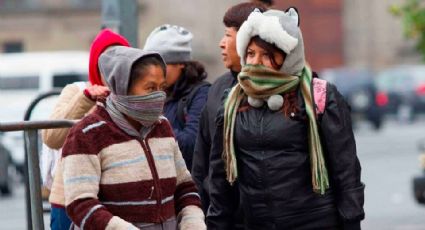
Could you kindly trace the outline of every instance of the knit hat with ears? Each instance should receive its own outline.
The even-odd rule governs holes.
[[[286,11],[274,10],[269,10],[263,13],[256,9],[251,13],[246,21],[241,26],[237,34],[237,52],[241,59],[242,66],[245,65],[245,56],[248,45],[253,37],[258,35],[262,39],[267,42],[273,44],[284,52],[286,56],[284,63],[280,70],[282,72],[292,75],[300,75],[305,64],[304,48],[302,34],[299,25],[300,18],[297,9],[290,7]]]
[[[193,60],[191,55],[192,51],[192,47],[191,47],[193,35],[186,29],[179,26],[165,24],[154,29],[150,34],[146,40],[143,50],[148,51],[154,51],[159,53],[164,59],[167,64],[174,63],[179,63]]]
[[[89,71],[89,80],[91,84],[96,85],[103,85],[100,74],[98,66],[98,60],[100,55],[109,47],[114,45],[121,46],[125,46],[129,47],[130,45],[126,38],[114,32],[109,29],[102,29],[99,33],[95,38],[92,43],[90,48]]]

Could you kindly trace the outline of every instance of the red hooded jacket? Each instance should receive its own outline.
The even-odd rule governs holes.
[[[92,43],[90,48],[89,71],[89,80],[92,85],[104,85],[102,82],[100,73],[98,67],[98,59],[99,57],[105,49],[112,45],[130,46],[130,45],[126,38],[116,33],[109,29],[103,29],[95,38]]]

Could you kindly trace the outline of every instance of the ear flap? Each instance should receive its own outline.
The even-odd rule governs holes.
[[[299,27],[300,23],[300,19],[298,9],[295,7],[290,7],[284,11],[296,22],[298,27]]]

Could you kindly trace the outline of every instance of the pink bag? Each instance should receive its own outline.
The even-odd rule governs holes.
[[[313,90],[314,95],[313,95],[316,106],[316,113],[317,115],[322,114],[324,113],[326,102],[326,95],[327,87],[326,89],[327,83],[327,81],[322,79],[317,78],[313,78],[312,82]]]

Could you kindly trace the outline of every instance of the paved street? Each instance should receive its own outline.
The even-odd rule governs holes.
[[[413,124],[407,125],[399,124],[393,121],[387,122],[381,131],[374,131],[366,124],[360,124],[356,131],[356,135],[359,157],[361,161],[363,169],[363,180],[366,184],[366,219],[362,224],[364,230],[425,230],[425,206],[420,206],[416,204],[413,198],[411,180],[413,176],[420,173],[418,159],[417,141],[421,138],[425,138],[425,120]],[[0,230],[20,230],[25,228],[25,217],[23,193],[23,188],[21,186],[16,189],[16,194],[10,198],[6,198],[0,197]],[[47,217],[44,222],[48,225]]]
[[[362,225],[362,229],[373,230],[377,229],[394,230],[421,230],[425,229],[425,206],[417,205],[413,197],[412,186],[411,182],[413,175],[420,175],[418,156],[417,141],[422,138],[425,138],[425,122],[422,121],[417,123],[408,125],[403,125],[395,123],[388,124],[380,131],[374,132],[369,129],[362,129],[363,127],[356,131],[356,135],[359,157],[361,161],[363,170],[363,180],[366,185],[366,199],[365,203],[366,219]]]

